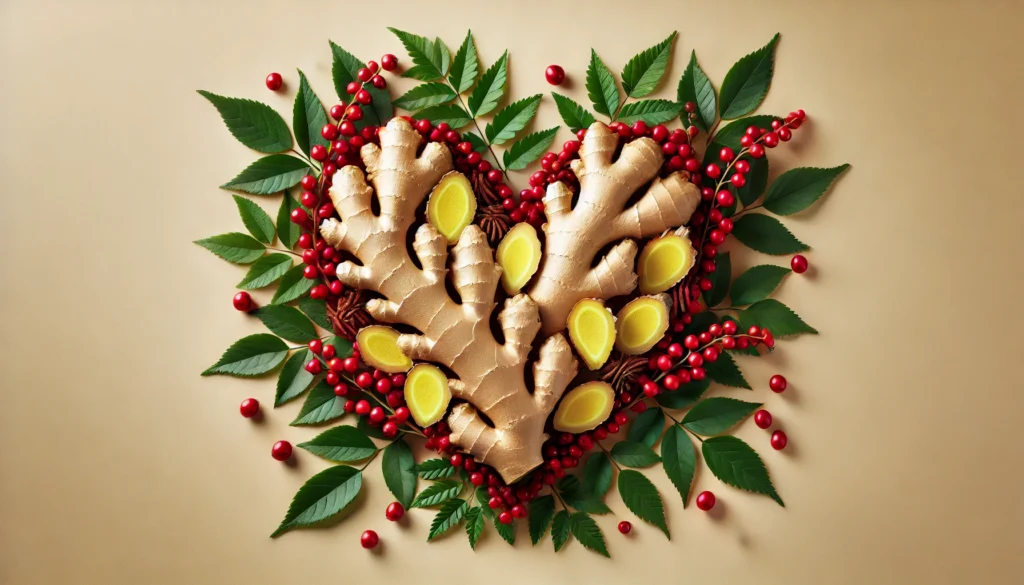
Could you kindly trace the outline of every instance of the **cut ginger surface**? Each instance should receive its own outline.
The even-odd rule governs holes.
[[[617,332],[615,347],[623,353],[630,355],[637,355],[645,353],[655,346],[662,338],[667,330],[669,323],[669,300],[665,294],[637,298],[630,302],[619,311],[616,322]]]
[[[608,418],[612,411],[614,400],[614,391],[608,383],[600,381],[593,381],[578,386],[567,393],[562,400],[553,418],[553,427],[560,432],[578,433],[586,432],[595,428]]]
[[[519,223],[508,232],[497,247],[496,256],[497,263],[502,269],[501,281],[504,289],[510,294],[514,294],[520,291],[537,272],[542,254],[541,244],[534,226],[527,223]]]
[[[395,330],[389,327],[375,325],[366,327],[360,330],[356,337],[362,360],[373,367],[389,373],[397,373],[406,372],[412,366],[412,362],[399,348],[397,344],[399,333]]]
[[[576,349],[590,370],[595,370],[601,367],[607,360],[615,342],[616,334],[614,318],[610,312],[601,301],[590,299],[585,299],[578,302],[574,307],[569,316],[568,325],[569,334]]]
[[[654,239],[646,245],[641,253],[638,264],[639,289],[642,294],[663,293],[682,280],[692,267],[695,261],[696,254],[689,239],[685,227]]]
[[[477,209],[476,197],[468,180],[464,175],[458,172],[450,172],[443,176],[439,183],[435,186],[428,199],[426,211],[428,220],[446,239],[449,245],[456,244],[463,231],[473,220]]]
[[[427,427],[439,421],[444,415],[452,396],[449,387],[447,378],[439,368],[428,364],[418,364],[409,371],[404,389],[406,402],[413,419],[422,427]]]

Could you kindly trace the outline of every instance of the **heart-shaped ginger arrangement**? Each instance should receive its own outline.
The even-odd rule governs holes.
[[[443,446],[450,443],[495,470],[507,485],[522,480],[545,463],[542,446],[552,432],[577,434],[592,430],[608,419],[618,398],[612,386],[597,373],[612,355],[643,355],[662,339],[669,325],[670,297],[664,293],[684,278],[694,264],[695,253],[684,227],[700,201],[700,191],[686,172],[664,173],[662,149],[648,137],[624,143],[602,123],[591,124],[570,167],[579,184],[549,183],[543,202],[547,221],[540,233],[528,223],[517,224],[493,250],[481,228],[473,223],[478,205],[471,181],[454,169],[450,150],[440,143],[426,143],[408,121],[396,117],[379,133],[380,145],[366,144],[360,152],[367,174],[355,165],[339,168],[329,192],[340,219],[326,219],[320,229],[327,243],[355,260],[338,264],[337,276],[346,285],[378,294],[365,304],[367,312],[380,324],[362,328],[356,337],[365,362],[388,373],[407,372],[405,395],[412,418]],[[417,217],[423,217],[427,217],[407,243]]]

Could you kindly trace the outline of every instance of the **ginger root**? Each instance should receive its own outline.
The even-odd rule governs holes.
[[[553,427],[560,432],[579,433],[585,432],[595,428],[608,418],[612,411],[615,395],[611,385],[601,381],[592,381],[578,386],[567,393],[563,399],[553,418]]]
[[[638,262],[639,287],[642,294],[660,293],[666,291],[683,279],[693,266],[696,258],[696,253],[688,236],[688,231],[684,226],[674,231],[653,239],[644,247]]]
[[[569,333],[574,346],[590,370],[599,369],[607,360],[615,343],[616,337],[615,319],[601,301],[590,299],[585,299],[578,302],[570,313],[567,324]]]
[[[434,188],[429,196],[426,209],[427,220],[447,239],[448,244],[452,245],[457,242],[463,231],[473,220],[477,209],[477,201],[469,180],[461,173],[452,171],[446,174]]]
[[[390,327],[378,326],[369,326],[363,328],[357,333],[356,338],[363,361],[373,367],[389,373],[399,373],[408,371],[413,365],[410,359],[403,353],[397,344],[399,333]]]
[[[502,286],[510,294],[518,293],[534,275],[538,269],[542,253],[541,244],[534,227],[527,223],[519,223],[507,233],[497,247],[496,256],[496,261],[502,269]]]
[[[443,418],[452,397],[449,387],[449,381],[441,370],[435,366],[428,364],[418,364],[409,371],[404,388],[405,398],[412,417],[422,428],[435,424]]]
[[[617,334],[614,346],[621,352],[628,355],[637,355],[645,353],[651,349],[661,340],[668,328],[669,322],[670,298],[664,294],[659,295],[640,297],[631,301],[620,310],[616,318]]]

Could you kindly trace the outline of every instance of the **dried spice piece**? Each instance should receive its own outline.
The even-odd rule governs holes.
[[[493,247],[497,246],[502,240],[512,227],[512,221],[500,204],[496,204],[480,208],[478,212],[476,222],[486,235],[489,243]]]
[[[487,204],[492,205],[500,204],[502,200],[496,189],[494,184],[486,178],[486,174],[475,169],[470,172],[470,182],[476,195]]]
[[[327,303],[327,316],[332,325],[335,334],[350,340],[354,341],[359,330],[374,323],[373,319],[365,309],[365,305],[369,298],[369,294],[365,291],[350,288],[345,290],[337,297],[336,301]]]
[[[648,361],[645,357],[619,354],[617,358],[612,358],[600,371],[600,379],[611,384],[618,394],[636,385],[639,376],[648,368]]]

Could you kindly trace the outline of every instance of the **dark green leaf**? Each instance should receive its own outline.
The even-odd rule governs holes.
[[[299,203],[287,192],[285,192],[282,199],[282,203],[277,216],[278,236],[286,248],[290,249],[294,248],[302,232],[300,227],[290,221],[290,214],[292,210],[300,207]]]
[[[598,113],[604,114],[610,117],[614,115],[618,109],[620,101],[619,91],[611,72],[592,48],[590,62],[586,75],[586,87],[589,97]]]
[[[531,501],[529,507],[529,517],[528,521],[531,540],[534,546],[542,539],[552,521],[555,511],[555,502],[553,496],[549,495],[544,495]]]
[[[457,93],[463,93],[469,90],[473,85],[479,72],[479,62],[471,30],[466,36],[462,44],[456,53],[451,69],[449,80],[452,86],[456,88]]]
[[[523,169],[536,160],[547,150],[558,131],[559,127],[555,127],[527,135],[515,143],[504,153],[503,158],[507,170],[519,170]]]
[[[374,425],[370,424],[368,417],[360,417],[357,422],[356,427],[370,437],[381,440],[389,440],[383,433],[380,425]],[[358,400],[358,398],[354,398],[350,392],[349,397]]]
[[[627,441],[622,441],[614,445],[611,451],[612,457],[622,465],[630,467],[647,467],[659,462],[660,458],[651,448],[644,444]]]
[[[766,299],[751,305],[740,314],[741,326],[745,329],[752,325],[756,325],[760,327],[769,329],[776,338],[805,333],[818,333],[815,329],[807,324],[796,314],[784,304],[774,299]]]
[[[327,146],[328,141],[322,137],[321,130],[329,121],[323,106],[319,99],[309,84],[307,79],[301,70],[298,71],[300,82],[293,108],[293,127],[297,142],[301,150],[308,155],[313,145]]]
[[[597,552],[606,557],[611,557],[608,553],[603,535],[597,523],[589,516],[582,512],[576,512],[569,517],[569,529],[572,535],[587,549]]]
[[[628,97],[638,98],[646,96],[654,92],[665,72],[671,52],[672,43],[676,36],[674,31],[669,37],[657,45],[649,48],[630,59],[623,70],[621,77],[624,90]]]
[[[270,304],[282,304],[295,300],[308,292],[317,282],[304,277],[304,264],[300,264],[288,270],[282,278],[272,299]]]
[[[678,116],[682,105],[672,101],[660,99],[648,99],[629,103],[623,106],[617,119],[622,122],[628,124],[641,120],[648,124],[654,125],[667,122]]]
[[[734,306],[748,305],[767,298],[781,282],[783,278],[792,271],[788,268],[771,265],[758,265],[749,269],[735,279],[732,289],[731,301]]]
[[[764,214],[752,213],[741,216],[735,221],[733,235],[746,246],[763,253],[775,255],[791,254],[807,250],[808,246],[800,241],[776,218]]]
[[[475,546],[479,539],[483,531],[485,524],[485,520],[480,507],[471,507],[466,513],[465,517],[467,534],[471,549],[475,549]]]
[[[691,441],[684,430],[677,425],[673,424],[667,430],[662,441],[661,450],[664,470],[679,492],[685,509],[687,504],[696,464],[696,452]]]
[[[536,95],[513,102],[499,111],[485,129],[485,135],[490,143],[498,145],[503,144],[512,138],[529,123],[536,113],[542,98],[541,93]]]
[[[417,465],[415,469],[421,478],[431,480],[446,479],[454,476],[457,470],[447,459],[442,459],[438,458],[425,461]]]
[[[599,514],[604,514],[612,512],[609,507],[603,502],[600,496],[594,494],[588,490],[583,489],[578,477],[571,475],[567,475],[558,482],[556,487],[562,498],[568,506],[583,512]]]
[[[728,146],[738,153],[741,147],[740,141],[745,132],[748,127],[753,126],[760,128],[770,128],[773,121],[781,121],[782,119],[776,116],[768,115],[754,115],[731,122],[718,130],[714,136],[714,140],[708,148],[707,152],[712,153],[716,153],[720,151],[721,147]]]
[[[444,55],[447,51],[439,41],[431,41],[424,37],[389,27],[388,29],[398,37],[409,54],[414,64],[412,68],[405,71],[404,76],[426,81],[433,81],[443,78],[448,68],[448,64],[444,62]]]
[[[427,108],[419,112],[416,116],[429,120],[435,125],[442,123],[448,123],[453,129],[458,129],[471,123],[473,119],[462,107],[456,104],[446,104]]]
[[[551,530],[554,549],[557,553],[567,542],[570,535],[570,516],[569,512],[563,509],[554,516]]]
[[[252,100],[224,97],[200,89],[198,93],[207,99],[216,107],[229,130],[240,142],[252,149],[266,153],[276,153],[288,150],[293,146],[292,137],[286,123],[280,115],[269,106]]]
[[[559,113],[565,123],[570,129],[574,133],[581,129],[587,128],[596,121],[594,116],[581,105],[567,97],[557,93],[553,92],[551,94],[555,101]]]
[[[411,449],[402,438],[398,438],[385,448],[383,453],[382,470],[385,482],[389,489],[402,506],[408,508],[414,496],[417,484],[417,476],[414,470],[415,463]]]
[[[416,111],[431,106],[443,104],[447,103],[455,99],[456,95],[454,91],[446,84],[438,82],[420,84],[393,101],[393,105],[411,111]]]
[[[366,65],[363,62],[347,51],[331,41],[330,44],[332,52],[332,77],[337,95],[342,102],[347,102],[351,97],[347,92],[347,88],[348,84],[354,81],[358,81],[356,75],[358,70]]]
[[[720,98],[722,119],[735,119],[754,111],[762,102],[771,83],[774,61],[774,49],[779,37],[777,33],[767,45],[740,59],[728,72],[721,86]]]
[[[309,441],[297,445],[302,448],[325,459],[338,462],[351,462],[364,460],[378,451],[375,445],[364,433],[352,426],[343,425],[327,430]]]
[[[694,381],[681,385],[678,390],[660,393],[656,397],[656,401],[661,405],[670,409],[683,409],[688,407],[697,401],[700,397],[710,386],[710,380],[706,378],[704,380],[698,381]]]
[[[410,506],[414,508],[435,506],[443,502],[455,497],[461,492],[463,485],[459,480],[441,480],[429,486],[418,494],[412,502]]]
[[[769,477],[767,470],[757,453],[741,440],[732,436],[721,436],[707,439],[702,443],[702,452],[708,467],[714,475],[726,484],[749,491],[768,495],[780,505],[784,506]]]
[[[496,108],[504,93],[507,79],[507,50],[496,63],[486,70],[476,87],[471,94],[468,101],[469,110],[475,118],[487,114]]]
[[[665,418],[661,410],[657,408],[649,408],[635,418],[626,436],[628,441],[641,444],[652,447],[656,444],[664,429]]]
[[[367,106],[363,106],[364,117],[354,123],[358,131],[367,126],[384,126],[394,116],[394,112],[389,91],[387,87],[380,89],[370,85],[366,85],[365,88],[370,94],[371,98],[371,103]]]
[[[476,490],[476,496],[481,506],[479,508],[484,516],[490,519],[501,537],[510,545],[514,545],[515,539],[515,526],[514,522],[508,525],[503,524],[498,521],[497,517],[493,510],[488,506],[488,496],[485,490]]]
[[[327,317],[325,301],[306,297],[299,300],[298,305],[300,309],[317,325],[327,330],[332,330],[333,326]],[[282,286],[283,284],[285,279],[282,279]]]
[[[305,364],[314,357],[309,349],[300,349],[291,356],[282,368],[277,382],[274,406],[279,406],[305,392],[310,386],[315,376],[305,370]]]
[[[287,340],[299,343],[307,343],[318,337],[314,326],[299,310],[293,307],[284,305],[267,305],[256,310],[252,313],[259,318],[274,334]]]
[[[698,64],[694,51],[677,88],[677,100],[681,105],[692,101],[697,107],[694,120],[695,125],[702,131],[707,132],[713,124],[717,113],[715,91],[707,76]]]
[[[766,156],[759,159],[755,159],[748,157],[744,157],[750,163],[750,170],[746,175],[747,182],[743,187],[736,189],[734,188],[737,199],[741,202],[743,206],[749,206],[755,202],[765,191],[767,185],[769,173],[769,160]]]
[[[274,253],[261,258],[254,263],[237,287],[244,290],[250,290],[262,288],[271,284],[279,279],[291,268],[292,262],[288,254]]]
[[[327,519],[340,512],[355,499],[360,490],[362,481],[361,472],[351,467],[342,465],[329,468],[313,476],[302,486],[294,497],[286,515],[280,525],[271,536],[276,537],[291,529],[308,526]]]
[[[713,285],[710,290],[703,293],[706,303],[708,307],[714,307],[722,303],[726,297],[730,288],[731,270],[731,262],[729,252],[719,253],[715,258],[715,271],[707,276]]]
[[[705,361],[704,366],[708,375],[716,382],[728,386],[740,388],[751,389],[734,360],[728,353],[721,353],[716,361],[712,362]]]
[[[711,397],[703,400],[694,406],[686,415],[680,423],[695,434],[706,436],[718,435],[726,432],[755,410],[760,407],[761,403],[752,403],[725,397]]]
[[[324,345],[330,345],[335,348],[337,357],[343,358],[350,357],[353,353],[353,342],[341,336],[331,336]]]
[[[344,400],[336,396],[332,388],[323,381],[314,386],[307,396],[296,419],[289,424],[293,426],[301,426],[321,424],[344,416]]]
[[[688,334],[692,334],[696,335],[707,330],[712,324],[719,323],[719,320],[713,311],[705,311],[692,316],[691,324],[684,328],[684,335]]]
[[[608,456],[602,452],[595,452],[589,458],[584,468],[582,478],[582,489],[586,493],[601,499],[607,492],[611,485],[612,477],[612,463]]]
[[[303,176],[309,173],[310,169],[307,163],[296,157],[282,154],[273,154],[258,159],[229,182],[221,185],[222,189],[234,190],[257,195],[267,195],[280,192],[297,184]]]
[[[482,137],[472,132],[464,132],[462,135],[463,139],[471,143],[474,151],[483,154],[487,154],[489,149],[487,144]]]
[[[265,246],[255,239],[248,235],[236,232],[232,232],[193,242],[207,249],[219,257],[230,262],[238,264],[249,264],[263,256],[265,252]]]
[[[468,509],[468,505],[466,501],[458,498],[444,502],[441,506],[439,511],[433,520],[428,535],[428,541],[436,538],[452,529],[462,521]]]
[[[847,163],[833,168],[798,168],[787,171],[777,178],[770,188],[765,196],[764,207],[775,214],[782,215],[789,215],[803,210],[820,198],[839,175],[850,167]]]
[[[243,338],[237,341],[228,348],[217,362],[202,373],[203,376],[222,374],[245,377],[261,375],[271,371],[283,362],[288,354],[288,347],[286,343],[274,335],[266,334],[255,334]]]
[[[670,537],[665,517],[663,504],[655,486],[642,473],[629,469],[620,471],[618,479],[618,487],[621,498],[629,510],[642,519],[658,527],[665,533],[666,537]]]
[[[273,221],[267,213],[254,202],[246,198],[237,195],[233,195],[237,207],[243,222],[247,229],[256,239],[265,244],[272,244],[274,240],[276,233]]]

